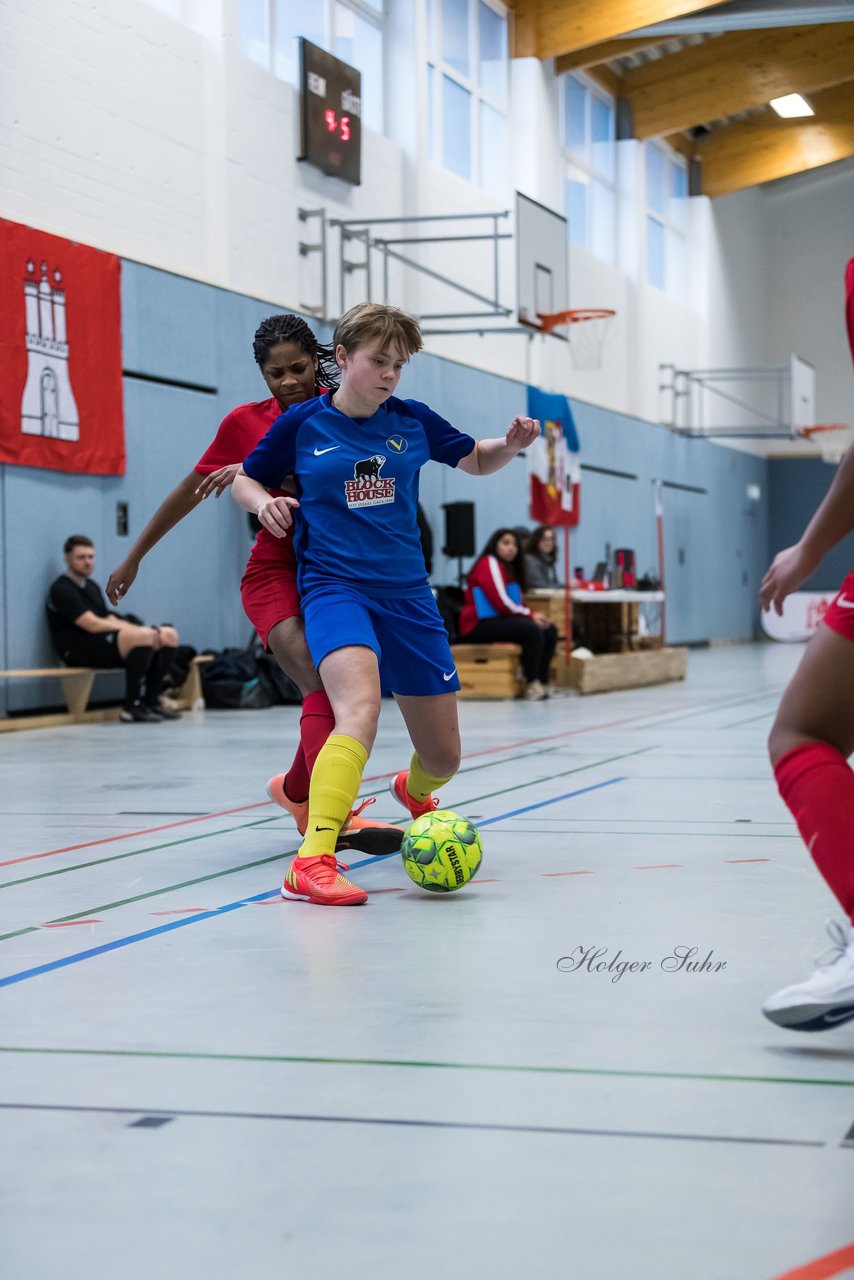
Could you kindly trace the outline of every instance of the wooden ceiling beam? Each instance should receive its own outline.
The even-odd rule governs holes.
[[[635,136],[642,139],[667,134],[732,115],[769,102],[772,98],[796,91],[808,95],[850,79],[854,68],[854,22],[811,26],[733,32],[628,70],[623,78],[625,96],[631,101]]]
[[[601,65],[620,58],[625,57],[644,49],[664,43],[663,37],[629,37],[621,39],[615,39],[559,56],[556,60],[555,70],[558,75]]]
[[[708,7],[709,0],[515,0],[513,7],[515,16],[513,57],[535,56],[541,59],[556,57],[608,41],[639,28],[701,10]]]
[[[663,141],[680,154],[690,160],[694,159],[696,152],[696,143],[694,139],[685,133],[677,133],[663,137]]]
[[[762,116],[716,129],[696,144],[696,155],[702,165],[702,192],[713,197],[726,195],[750,186],[813,169],[854,155],[854,81],[812,95],[816,116],[798,120],[783,120],[770,111]]]
[[[623,80],[605,64],[588,68],[587,75],[616,99],[623,97]]]

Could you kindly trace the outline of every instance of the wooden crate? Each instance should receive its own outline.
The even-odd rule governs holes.
[[[565,637],[566,609],[565,595],[563,590],[547,590],[543,589],[528,594],[525,598],[525,603],[533,612],[542,614],[556,627],[559,637]],[[573,604],[572,609],[575,610],[577,606]]]
[[[522,648],[516,644],[452,645],[452,653],[461,685],[458,697],[462,699],[512,699],[520,696],[524,688],[524,683],[519,677],[519,665]]]
[[[581,694],[585,694],[650,685],[684,679],[686,674],[688,650],[682,647],[675,648],[666,647],[632,652],[596,655],[590,658],[571,658],[569,670],[569,683]],[[565,670],[561,662],[559,670]]]
[[[615,601],[596,601],[592,602],[579,602],[574,605],[574,616],[584,640],[584,644],[598,654],[606,654],[634,650],[637,646],[639,626],[639,602]]]

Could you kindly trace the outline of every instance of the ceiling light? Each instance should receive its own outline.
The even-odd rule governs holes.
[[[793,93],[770,100],[770,105],[781,118],[792,118],[810,116],[815,114],[814,110],[804,98],[799,93]]]

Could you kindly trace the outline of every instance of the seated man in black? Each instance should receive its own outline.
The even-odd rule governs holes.
[[[173,660],[179,636],[172,626],[148,627],[129,616],[123,617],[110,611],[101,589],[90,579],[94,566],[94,545],[88,537],[76,535],[68,538],[63,547],[67,571],[53,582],[48,593],[47,616],[53,644],[59,656],[67,665],[99,668],[126,667],[126,697],[119,719],[128,722],[151,722],[179,718],[179,713],[160,706],[159,693]]]

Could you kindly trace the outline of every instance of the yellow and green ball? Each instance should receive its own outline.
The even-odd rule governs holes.
[[[415,820],[406,831],[401,847],[401,855],[405,871],[415,884],[429,892],[444,893],[453,892],[468,883],[479,869],[482,857],[482,846],[478,831],[469,821],[452,811],[437,810]]]

